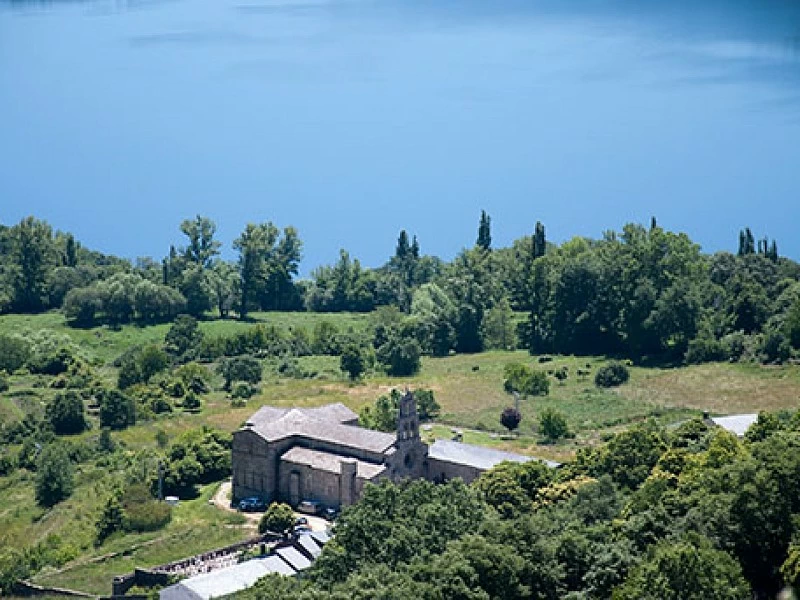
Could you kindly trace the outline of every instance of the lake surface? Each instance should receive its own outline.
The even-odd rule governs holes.
[[[561,241],[577,234],[599,237],[602,231],[656,215],[663,226],[689,232],[706,250],[735,249],[741,226],[777,239],[781,252],[800,259],[800,2],[769,0],[618,1],[580,0],[120,0],[29,2],[0,0],[0,222],[10,224],[31,213],[75,234],[89,246],[130,257],[165,254],[170,243],[182,243],[178,222],[199,213],[212,217],[227,248],[248,220],[297,225],[305,245],[304,272],[335,259],[341,246],[372,266],[391,255],[400,227],[418,233],[423,251],[449,258],[462,247],[474,244],[480,208],[492,215],[495,245],[505,245],[543,220],[550,240]]]

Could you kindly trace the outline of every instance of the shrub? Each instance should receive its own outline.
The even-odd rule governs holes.
[[[376,354],[377,360],[385,366],[388,374],[392,376],[410,376],[415,374],[420,370],[421,364],[421,349],[419,344],[414,338],[397,335],[393,335],[382,345],[377,350]]]
[[[531,369],[529,366],[519,363],[509,363],[504,368],[504,389],[509,393],[517,392],[525,396],[543,396],[549,394],[549,387],[550,383],[545,372]]]
[[[231,394],[231,397],[237,399],[248,399],[257,393],[257,388],[246,382],[237,382],[233,387]]]
[[[7,371],[9,374],[23,367],[29,359],[31,352],[31,346],[29,342],[23,338],[16,335],[0,335],[0,371]]]
[[[194,393],[190,392],[184,399],[182,404],[184,409],[189,410],[197,410],[201,408],[201,402],[198,396]]]
[[[358,379],[364,372],[366,368],[365,360],[361,349],[355,344],[350,344],[343,349],[340,360],[340,368],[343,372],[347,373],[351,381]]]
[[[122,506],[124,514],[124,528],[129,531],[143,532],[157,530],[168,524],[171,519],[171,513],[170,506],[165,503],[156,501],[146,486],[138,484],[129,487],[122,498]]]
[[[728,354],[722,341],[716,339],[710,336],[700,336],[690,341],[688,347],[685,357],[686,364],[700,364],[702,363],[722,361],[728,359]]]
[[[57,443],[45,445],[37,461],[37,472],[35,486],[35,493],[37,504],[46,507],[50,507],[70,496],[74,488],[73,473],[73,467],[65,447]]]
[[[514,430],[517,429],[522,418],[521,413],[516,409],[512,407],[507,407],[502,412],[500,420],[502,425],[508,429],[509,433]]]
[[[282,534],[288,531],[294,525],[294,514],[292,509],[288,504],[272,502],[269,506],[259,522],[259,533],[273,532]]]
[[[104,390],[101,394],[101,398],[99,404],[99,413],[101,426],[116,430],[124,429],[129,426],[135,424],[136,418],[136,414],[134,401],[129,397],[120,391],[112,389],[113,390]]]
[[[86,424],[84,413],[84,405],[80,396],[74,390],[69,392],[57,394],[51,402],[46,406],[46,417],[51,424],[55,433],[60,435],[81,433],[85,428]]]
[[[559,412],[553,409],[549,408],[542,411],[539,420],[539,430],[541,434],[550,441],[554,441],[563,437],[568,437],[570,433],[565,417]]]
[[[260,382],[262,377],[262,369],[261,364],[257,359],[250,357],[238,357],[240,358],[226,359],[221,362],[218,368],[219,373],[223,376],[225,382],[224,387],[226,390],[230,390],[232,381],[242,381],[255,384]]]
[[[595,375],[595,385],[606,388],[618,386],[623,384],[629,380],[629,370],[624,364],[617,362],[613,362],[600,368]]]
[[[8,390],[10,386],[9,384],[8,377],[0,371],[0,393],[4,392]]]

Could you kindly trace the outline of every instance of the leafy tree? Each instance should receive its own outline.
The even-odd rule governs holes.
[[[486,349],[515,350],[517,345],[516,332],[511,306],[507,298],[503,298],[500,302],[490,309],[485,315],[481,327],[481,336],[483,341],[483,345]]]
[[[191,264],[182,271],[180,283],[178,289],[186,300],[186,310],[191,316],[199,317],[212,308],[214,300],[214,291],[208,273],[199,265]]]
[[[312,348],[314,354],[323,355],[336,355],[340,354],[341,350],[338,339],[340,334],[339,330],[333,322],[326,320],[321,320],[315,326],[313,331]]]
[[[83,401],[79,394],[73,391],[68,391],[64,393],[58,393],[47,406],[46,411],[46,417],[52,426],[55,433],[60,435],[69,434],[76,434],[82,432],[86,427],[85,413]]]
[[[595,376],[595,384],[600,387],[615,387],[623,384],[629,380],[629,372],[626,366],[618,362],[612,362],[599,368]]]
[[[95,544],[100,545],[115,532],[122,530],[123,526],[123,510],[118,498],[112,494],[107,499],[103,506],[102,511],[96,523]]]
[[[342,249],[336,265],[319,267],[312,272],[312,283],[306,294],[305,302],[307,309],[318,312],[339,312],[343,311],[364,312],[372,310],[375,306],[375,278],[372,272],[362,267],[359,259],[352,259],[347,251]]]
[[[100,423],[102,427],[107,427],[113,430],[120,430],[135,424],[136,420],[135,406],[134,401],[119,390],[111,389],[103,391],[100,396],[99,409]]]
[[[44,446],[37,461],[35,488],[36,502],[43,507],[51,507],[70,496],[74,488],[73,475],[73,466],[65,447],[58,443],[52,443]]]
[[[516,409],[512,407],[507,407],[502,412],[500,420],[501,424],[508,429],[509,433],[518,428],[522,418],[521,413]]]
[[[507,363],[504,368],[504,388],[507,393],[518,393],[524,396],[531,396],[548,395],[550,383],[545,372],[535,370],[528,366],[521,363]]]
[[[389,337],[376,351],[376,357],[379,362],[384,365],[389,375],[402,377],[415,375],[421,369],[421,350],[418,342],[414,338],[402,336],[399,332],[394,332]]]
[[[189,410],[197,410],[201,408],[201,402],[198,396],[193,392],[189,392],[183,400],[182,404],[184,409]]]
[[[365,359],[361,350],[356,344],[350,344],[343,349],[340,360],[340,369],[348,374],[351,381],[357,380],[364,372],[366,368]]]
[[[489,216],[485,211],[481,211],[480,221],[478,231],[478,236],[476,242],[477,247],[487,251],[491,249],[491,220]]]
[[[653,598],[668,600],[745,600],[752,597],[750,587],[742,575],[741,568],[729,554],[713,548],[710,542],[697,536],[691,536],[688,540],[663,543],[656,547],[651,556],[632,572],[623,585],[613,593],[614,600]]]
[[[437,356],[447,356],[450,350],[454,348],[456,337],[455,325],[457,317],[457,312],[455,304],[443,289],[435,283],[426,283],[414,291],[411,306],[411,314],[415,324],[417,338],[420,342],[424,352]]]
[[[47,223],[28,216],[9,230],[11,244],[9,261],[7,266],[11,286],[12,306],[16,312],[36,312],[45,308],[47,276],[50,269],[56,265],[56,254],[51,227]]]
[[[197,321],[194,317],[187,315],[179,315],[173,323],[165,337],[165,349],[174,356],[181,358],[185,357],[191,353],[195,353],[202,342],[204,336],[200,329]]]
[[[441,407],[436,400],[434,394],[434,390],[416,389],[413,393],[416,401],[418,414],[421,421],[429,421],[437,418],[441,410]]]
[[[293,509],[288,504],[272,502],[269,506],[259,522],[258,528],[259,532],[263,534],[269,532],[285,534],[293,527],[295,520]]]
[[[97,446],[98,451],[102,453],[109,453],[113,452],[116,448],[116,444],[113,439],[109,428],[103,428],[98,439]]]
[[[0,371],[5,371],[10,374],[23,367],[29,359],[31,354],[31,343],[20,336],[16,335],[0,335]]]
[[[188,245],[182,249],[183,256],[186,261],[197,265],[202,269],[210,268],[214,257],[218,255],[221,243],[214,239],[216,231],[216,225],[211,219],[197,215],[194,220],[185,220],[180,224],[180,229],[188,237]]]
[[[566,419],[563,414],[551,408],[542,410],[539,420],[539,430],[545,437],[548,441],[555,441],[570,434]]]
[[[260,382],[262,378],[262,368],[261,364],[257,359],[250,357],[238,357],[221,361],[218,367],[218,372],[224,379],[224,390],[230,391],[232,381],[241,381],[256,384]]]

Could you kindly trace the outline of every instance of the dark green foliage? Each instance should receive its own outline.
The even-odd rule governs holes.
[[[319,312],[340,312],[344,311],[365,312],[372,310],[375,306],[375,292],[376,284],[374,276],[369,270],[363,268],[357,259],[351,260],[349,253],[344,250],[340,250],[339,261],[333,266],[325,266],[315,269],[312,273],[313,281],[306,294],[305,303],[308,310]]]
[[[8,279],[11,285],[12,308],[17,312],[36,312],[45,308],[47,275],[49,270],[57,265],[57,256],[51,227],[45,222],[28,216],[9,230],[10,248],[10,259],[8,263]]]
[[[4,392],[8,390],[10,386],[8,377],[6,375],[3,371],[0,371],[0,393]]]
[[[441,407],[435,399],[434,390],[418,389],[413,391],[414,396],[417,404],[417,411],[420,420],[424,422],[436,419],[440,415]]]
[[[230,390],[232,382],[239,381],[255,384],[259,383],[262,378],[262,368],[261,364],[258,360],[251,357],[237,357],[239,358],[226,359],[222,360],[218,367],[218,372],[224,379],[224,386],[226,390]]]
[[[155,345],[148,345],[143,348],[130,351],[119,359],[120,369],[118,375],[118,387],[122,390],[139,383],[147,383],[155,375],[167,369],[169,365],[169,358],[163,350]]]
[[[97,450],[102,453],[112,453],[116,448],[116,444],[113,439],[109,428],[103,428],[99,436],[97,443]]]
[[[528,366],[521,363],[510,363],[504,366],[504,388],[507,393],[511,393],[516,392],[524,396],[542,396],[548,394],[550,382],[545,372],[535,370]]]
[[[0,335],[0,371],[5,371],[10,374],[21,368],[26,364],[30,357],[31,352],[30,343],[20,336],[14,335]]]
[[[633,427],[612,437],[606,445],[597,450],[589,453],[590,474],[597,476],[605,474],[610,476],[616,484],[632,489],[638,487],[648,476],[662,454],[667,449],[663,433],[651,423],[644,423]]]
[[[476,246],[484,250],[491,250],[491,220],[489,216],[485,211],[481,211],[480,224],[479,222],[478,234],[476,242]]]
[[[595,376],[595,384],[600,387],[615,387],[623,384],[627,382],[629,378],[629,372],[627,367],[623,364],[616,361],[599,368]]]
[[[163,429],[159,429],[156,433],[155,438],[158,448],[166,448],[169,442],[169,437],[167,433]]]
[[[164,486],[165,492],[180,495],[192,494],[195,484],[214,482],[230,475],[231,463],[231,436],[205,427],[201,429],[191,430],[181,435],[169,448],[165,467]]]
[[[107,427],[113,430],[120,430],[135,424],[136,420],[136,415],[135,404],[132,398],[120,391],[115,389],[106,389],[101,392],[99,400],[99,409],[100,423],[102,427]]]
[[[43,507],[50,507],[67,498],[71,495],[74,487],[74,469],[67,450],[62,444],[56,443],[47,444],[42,450],[37,460],[35,490],[36,502]]]
[[[193,392],[189,392],[183,400],[182,405],[185,410],[195,411],[201,409],[201,401],[199,397]]]
[[[340,369],[347,374],[351,381],[357,380],[364,372],[366,368],[366,363],[363,352],[359,346],[355,344],[350,344],[343,349],[340,359]]]
[[[191,359],[195,355],[203,340],[203,334],[198,325],[197,321],[194,317],[187,315],[179,315],[173,323],[168,332],[165,338],[165,349],[172,355],[182,360]]]
[[[339,331],[335,324],[330,321],[323,320],[316,325],[313,332],[312,345],[312,350],[315,355],[330,355],[334,356],[339,355],[342,350],[339,343]]]
[[[518,428],[522,418],[521,413],[513,407],[507,407],[502,411],[500,419],[501,424],[508,429],[509,433]]]
[[[272,502],[269,506],[259,521],[258,527],[259,533],[265,533],[269,532],[283,534],[287,532],[293,527],[295,519],[293,510],[288,504]]]
[[[621,587],[616,590],[613,596],[614,600],[639,600],[643,598],[658,598],[662,600],[749,600],[752,596],[750,587],[742,575],[741,568],[729,554],[713,548],[709,541],[698,536],[690,536],[687,540],[663,543],[654,548],[649,557],[632,572]]]
[[[64,393],[58,393],[46,407],[46,418],[50,423],[55,433],[60,435],[69,434],[76,434],[82,432],[86,427],[84,404],[80,395],[73,391],[68,391]]]
[[[117,497],[112,495],[106,501],[96,523],[95,544],[100,545],[115,532],[122,530],[123,526],[123,512],[122,507]]]
[[[385,342],[376,349],[376,359],[385,367],[388,374],[392,376],[410,376],[416,374],[421,369],[421,349],[417,340],[412,337],[407,337],[397,330],[391,330]]]
[[[565,418],[563,414],[552,408],[549,408],[542,411],[539,418],[539,432],[549,441],[555,441],[561,438],[570,436],[570,432]]]

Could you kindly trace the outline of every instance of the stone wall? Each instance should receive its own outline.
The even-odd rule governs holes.
[[[475,467],[463,465],[428,457],[427,464],[427,479],[431,481],[442,482],[456,478],[461,478],[464,482],[468,484],[475,480],[483,471]]]

